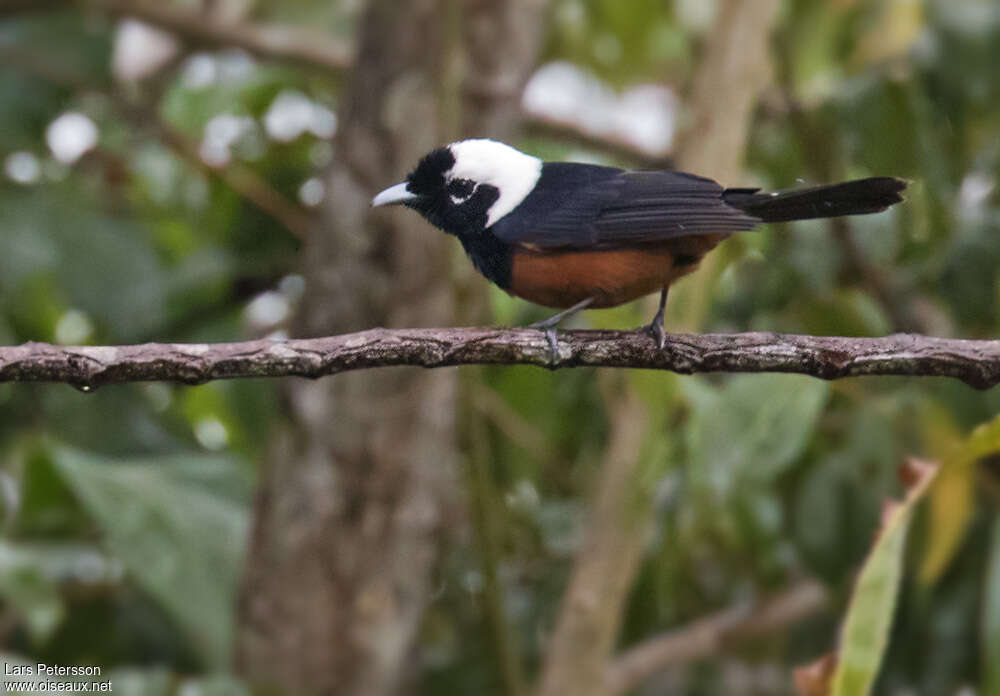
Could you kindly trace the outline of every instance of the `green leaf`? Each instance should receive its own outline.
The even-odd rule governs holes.
[[[888,502],[884,511],[882,529],[858,577],[843,628],[838,666],[833,681],[832,696],[864,696],[869,693],[876,677],[888,644],[889,633],[896,604],[903,564],[903,553],[914,509],[925,494],[938,471],[938,466],[913,460],[908,466],[915,479],[902,503]]]
[[[209,666],[226,666],[232,638],[234,596],[240,571],[247,525],[247,509],[215,493],[176,464],[177,458],[119,462],[59,447],[52,454],[56,466],[103,531],[105,544],[121,561],[140,586],[156,599],[195,643]],[[187,463],[201,462],[210,469],[219,466],[219,458],[187,457]]]
[[[0,559],[0,597],[22,617],[29,634],[35,643],[44,643],[58,627],[65,614],[65,608],[56,586],[42,575],[36,568],[24,567],[10,567]]]
[[[0,540],[0,595],[23,619],[30,636],[36,644],[44,643],[60,625],[65,615],[65,606],[58,588],[58,583],[71,582],[82,586],[116,581],[121,575],[120,565],[91,547],[81,545],[51,544],[23,545]]]
[[[15,572],[27,569],[34,569],[47,581],[76,583],[80,585],[110,583],[120,580],[121,566],[117,560],[109,557],[93,546],[82,544],[35,544],[13,543],[0,539],[0,572]]]
[[[993,524],[993,538],[990,544],[990,554],[989,567],[986,572],[985,594],[983,601],[983,696],[1000,696],[1000,517]]]
[[[727,381],[722,388],[708,392],[692,380],[684,380],[681,385],[688,397],[692,399],[695,411],[690,432],[693,470],[706,477],[713,487],[727,488],[745,480],[766,482],[781,474],[798,458],[810,437],[818,417],[827,401],[829,386],[824,381],[792,375],[771,375],[737,376]]]
[[[87,517],[60,474],[55,469],[48,452],[40,445],[29,443],[21,454],[20,502],[16,509],[14,532],[20,536],[38,538],[50,538],[65,537],[86,526]]]
[[[1000,415],[991,421],[983,424],[974,429],[964,449],[966,456],[977,460],[1000,451]]]
[[[933,585],[947,568],[957,551],[973,518],[974,507],[976,462],[981,458],[1000,451],[1000,416],[991,421],[976,428],[966,441],[956,448],[944,459],[941,471],[930,492],[930,514],[927,546],[919,572],[920,581],[926,585]]]
[[[984,669],[982,696],[1000,696],[1000,517],[993,524],[991,547],[989,554],[989,564],[985,582],[985,594],[983,604],[983,624],[982,662]]]
[[[126,340],[154,331],[164,319],[168,277],[150,242],[149,235],[144,226],[126,218],[108,215],[73,190],[41,189],[0,194],[0,292],[18,299],[17,310],[22,302],[38,307],[47,314],[60,313],[68,303],[114,330],[116,340]],[[21,318],[36,339],[50,338],[30,313],[21,311]]]

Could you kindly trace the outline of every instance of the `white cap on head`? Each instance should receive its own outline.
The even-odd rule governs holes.
[[[521,152],[503,143],[487,139],[473,139],[450,144],[449,149],[457,162],[446,175],[446,179],[467,179],[478,184],[488,184],[499,189],[499,198],[489,210],[487,226],[491,226],[500,219],[515,209],[532,191],[540,178],[543,163],[540,159]]]

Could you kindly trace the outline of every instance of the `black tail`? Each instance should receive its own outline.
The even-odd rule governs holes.
[[[765,222],[777,222],[875,213],[880,212],[903,200],[901,194],[908,184],[905,180],[888,177],[876,177],[830,185],[771,193],[758,193],[756,189],[727,189],[724,193],[725,202]]]

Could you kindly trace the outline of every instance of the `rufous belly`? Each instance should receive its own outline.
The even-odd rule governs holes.
[[[571,251],[552,253],[522,248],[515,249],[512,262],[511,294],[541,305],[556,308],[570,307],[588,298],[595,298],[590,308],[604,308],[616,306],[660,290],[682,276],[695,270],[701,258],[727,235],[705,235],[676,239],[661,245],[627,249],[584,251]]]

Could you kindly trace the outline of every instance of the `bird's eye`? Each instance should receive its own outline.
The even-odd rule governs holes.
[[[447,191],[452,200],[457,203],[462,202],[470,197],[473,193],[475,189],[475,182],[465,179],[454,179],[447,184]]]

